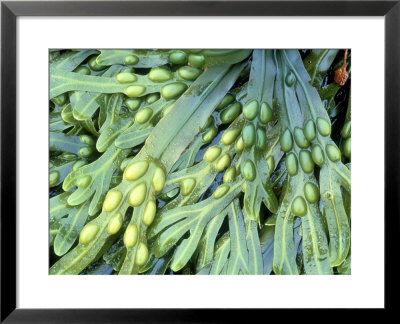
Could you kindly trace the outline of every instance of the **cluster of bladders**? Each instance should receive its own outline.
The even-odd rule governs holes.
[[[161,88],[160,93],[163,98],[168,100],[169,99],[175,98],[184,92],[187,88],[187,84],[178,81],[176,82],[168,83]],[[147,76],[150,81],[157,82],[165,82],[173,78],[172,72],[164,68],[158,67],[150,70]],[[185,66],[177,69],[177,74],[183,79],[188,81],[192,81],[196,79],[202,72],[201,70],[193,67]],[[126,88],[124,92],[128,97],[132,98],[136,98],[141,96],[145,93],[146,89],[145,85],[131,85]],[[121,72],[116,75],[116,80],[121,83],[131,83],[137,81],[137,77],[134,73],[128,72]]]
[[[165,173],[161,166],[156,165],[154,162],[144,160],[135,162],[126,167],[124,171],[124,179],[130,181],[137,181],[141,179],[148,171],[152,173],[151,180],[151,185],[154,192],[158,195],[162,190],[165,183]],[[108,224],[107,229],[108,234],[111,235],[118,233],[123,224],[123,215],[118,211],[118,207],[122,201],[123,195],[121,191],[112,189],[107,194],[102,207],[103,211],[109,213],[116,212],[111,218]],[[145,200],[148,190],[146,180],[135,185],[128,195],[128,202],[130,206],[135,207],[141,206]],[[124,245],[128,248],[134,247],[138,241],[138,227],[134,224],[130,224],[126,229],[123,238]],[[142,221],[144,225],[149,226],[152,224],[156,213],[156,203],[154,199],[149,199],[144,208]],[[82,230],[79,237],[80,244],[86,244],[93,240],[99,229],[98,225],[88,223]],[[147,246],[141,241],[137,248],[136,257],[135,261],[138,266],[142,266],[147,261],[149,254]]]
[[[246,148],[255,144],[264,150],[266,143],[265,129],[260,128],[256,131],[252,123],[242,128],[238,125],[228,128],[221,137],[220,143],[228,147],[233,146],[238,155]],[[228,184],[236,179],[237,173],[235,166],[231,166],[232,159],[229,152],[224,153],[220,145],[215,145],[208,148],[204,153],[203,159],[212,164],[219,173],[225,171],[223,177],[223,183],[214,190],[213,195],[214,199],[220,199],[228,193],[230,188]],[[124,196],[121,191],[112,189],[107,194],[103,204],[103,211],[110,213],[115,212],[108,223],[107,232],[111,235],[118,233],[123,224],[123,215],[117,210]],[[230,123],[238,117],[242,111],[242,106],[231,94],[227,94],[215,110],[222,111],[219,116],[222,123],[226,124]],[[127,157],[120,166],[124,171],[124,179],[131,181],[137,181],[147,173],[152,162],[146,161],[137,161],[127,165],[131,159]],[[243,112],[245,119],[252,120],[259,114],[259,119],[265,124],[271,120],[273,114],[269,105],[263,102],[260,110],[257,101],[253,100],[244,105]],[[139,207],[145,200],[148,188],[144,180],[133,187],[127,197],[129,205],[133,207]],[[126,229],[123,238],[124,245],[129,249],[137,245],[139,232],[136,224],[129,224]],[[156,194],[160,193],[164,186],[166,178],[165,173],[161,166],[156,166],[152,176],[151,184]],[[81,231],[79,239],[80,244],[87,244],[93,240],[99,229],[98,225],[89,223]],[[156,214],[156,203],[154,199],[148,200],[144,209],[142,221],[144,225],[150,226]],[[139,266],[144,265],[149,256],[148,247],[141,241],[137,249],[135,263]],[[244,164],[242,174],[244,179],[251,181],[255,179],[256,175],[254,163],[248,159]],[[187,178],[180,181],[180,193],[185,196],[192,192],[196,184],[196,180],[192,178]],[[202,137],[204,143],[210,142],[215,136],[217,132],[212,125],[214,119],[210,117],[203,129],[210,128]],[[274,163],[273,157],[269,157],[269,163]]]
[[[109,213],[116,211],[109,221],[107,231],[109,235],[117,234],[122,227],[124,218],[122,214],[117,211],[123,197],[122,191],[111,189],[107,194],[103,203],[102,211]],[[219,113],[219,118],[222,124],[229,124],[239,116],[242,111],[242,104],[236,101],[233,95],[227,94],[216,109]],[[139,161],[129,164],[133,158],[127,158],[122,162],[120,167],[126,180],[135,181],[144,176],[152,162],[146,161]],[[204,159],[210,163],[216,160],[215,167],[218,171],[223,171],[231,164],[231,158],[229,154],[224,154],[220,158],[221,148],[214,146],[205,151]],[[128,204],[133,207],[139,207],[145,200],[148,188],[145,182],[141,182],[132,189],[128,196]],[[88,244],[94,239],[99,230],[99,225],[88,222],[83,228],[79,237],[80,244]],[[138,241],[139,232],[136,224],[129,224],[126,229],[123,238],[124,245],[128,248],[134,247]],[[152,179],[152,185],[155,193],[159,194],[163,189],[165,182],[165,171],[159,166],[155,169]],[[156,212],[156,203],[154,199],[147,201],[143,214],[143,225],[150,226],[154,219]],[[210,143],[218,131],[214,124],[214,120],[211,116],[202,130],[207,130],[202,136],[203,143]],[[142,241],[137,248],[135,263],[140,267],[148,260],[149,252],[147,247]],[[221,144],[228,145],[233,143],[242,131],[240,127],[225,131],[221,140]],[[137,112],[134,117],[136,123],[145,123],[152,117],[152,111],[150,107],[144,107]],[[189,178],[183,180],[181,184],[181,195],[189,195],[194,188],[196,183],[195,179]],[[141,98],[127,97],[124,102],[128,109],[133,111],[138,109],[141,104]],[[215,199],[223,197],[229,190],[229,185],[221,185],[212,193]],[[224,182],[234,181],[236,175],[236,170],[234,166],[225,171]],[[123,72],[116,75],[118,82],[129,82],[133,80],[132,73]],[[84,135],[80,137],[83,143],[93,145],[92,152],[81,156],[88,157],[94,150],[95,142],[90,136]],[[85,176],[77,179],[76,185],[81,188],[90,183],[90,176]],[[158,100],[160,95],[156,94],[151,94],[146,97],[146,102],[150,104]],[[78,160],[72,167],[72,171],[88,163],[86,160]],[[163,109],[162,116],[166,115],[176,102],[172,102]],[[168,98],[171,91],[163,92],[168,85],[161,89],[161,97]],[[241,136],[236,146],[239,153],[242,149],[243,142]],[[163,68],[157,68],[158,77],[163,74]],[[152,73],[153,69],[148,75],[150,79],[156,79]],[[69,153],[63,153],[76,157],[76,155]],[[179,94],[175,94],[170,97],[174,98]],[[51,180],[54,173],[50,173]],[[192,70],[196,68],[186,67]],[[186,87],[178,92],[186,90]]]
[[[119,212],[117,207],[120,205],[123,195],[121,191],[113,189],[107,193],[102,207],[103,211],[109,213],[116,212],[111,218],[108,224],[107,229],[108,234],[112,235],[118,233],[123,224],[123,215]],[[212,146],[205,151],[204,156],[204,160],[210,163],[215,163],[215,168],[220,172],[226,170],[223,178],[225,183],[235,180],[236,175],[236,171],[234,167],[228,168],[231,162],[230,154],[221,154],[222,149],[217,146]],[[144,160],[135,162],[125,167],[124,174],[124,179],[131,181],[138,181],[147,173],[150,168],[149,166],[155,163]],[[127,197],[129,205],[133,207],[140,207],[145,200],[147,193],[147,183],[144,181],[135,185],[130,191]],[[164,170],[160,166],[156,166],[151,178],[152,188],[156,194],[160,193],[164,187],[166,178]],[[132,248],[138,243],[138,227],[134,224],[130,224],[126,229],[123,236],[123,242],[126,248]],[[78,241],[82,244],[88,244],[93,240],[99,229],[99,225],[88,223],[82,230]],[[154,199],[148,200],[144,209],[142,221],[145,226],[151,226],[156,214],[156,203]],[[144,265],[150,255],[147,246],[142,242],[140,242],[136,254],[135,263],[139,266]],[[240,128],[226,130],[220,142],[225,145],[229,145],[233,143],[239,135]],[[183,179],[180,185],[182,195],[187,195],[192,192],[196,184],[196,180],[192,178]],[[229,191],[230,187],[226,184],[222,184],[214,191],[213,196],[216,200],[222,197]]]
[[[271,121],[273,114],[271,107],[267,102],[262,102],[260,107],[257,100],[251,100],[245,104],[243,111],[243,115],[246,121],[242,133],[242,140],[238,144],[238,146],[243,146],[243,148],[239,147],[239,149],[249,149],[255,145],[258,150],[263,151],[266,149],[267,141],[265,129],[264,125]],[[251,159],[247,159],[244,163],[242,169],[242,174],[245,180],[252,181],[256,178],[256,169],[254,163]],[[267,164],[270,170],[274,169],[275,162],[273,156],[269,156],[267,159]],[[258,116],[258,120],[263,126],[258,126],[254,119]]]
[[[325,137],[331,135],[331,125],[329,121],[318,116],[315,126],[313,119],[306,122],[303,130],[299,127],[295,127],[293,131],[293,136],[288,127],[282,134],[280,138],[280,142],[281,148],[286,154],[285,162],[288,174],[291,176],[296,176],[299,169],[299,163],[303,172],[310,173],[314,171],[315,164],[321,167],[325,161],[325,156],[326,155],[330,161],[337,162],[341,160],[341,152],[337,146],[333,144],[326,144],[325,148],[325,154],[322,148],[320,144],[316,143],[312,145],[311,150],[308,150],[312,142],[316,137],[316,129],[320,135]],[[304,195],[309,203],[316,203],[319,199],[319,189],[314,183],[308,182],[304,186]],[[294,215],[301,217],[305,215],[307,210],[306,202],[303,197],[299,196],[293,200],[291,208]],[[296,145],[301,149],[298,155],[293,150],[293,137]]]
[[[173,51],[169,56],[170,62],[174,64],[184,64],[188,62],[192,66],[182,66],[175,72],[183,79],[189,81],[195,80],[202,72],[201,68],[205,59],[202,55],[188,54],[183,51]],[[95,143],[91,136],[83,135],[79,137],[84,145],[79,151],[78,155],[66,152],[62,154],[61,158],[65,165],[65,171],[73,171],[88,163],[84,158],[91,156],[95,150]],[[187,88],[187,84],[180,82],[174,82],[163,86],[160,91],[160,94],[156,93],[149,94],[146,98],[146,102],[150,105],[160,99],[160,95],[167,100],[175,98],[181,95]],[[125,88],[125,93],[128,97],[124,102],[127,108],[133,111],[140,107],[142,100],[140,97],[146,90],[143,85],[132,85]],[[173,78],[173,73],[165,68],[159,67],[151,69],[147,76],[148,79],[154,82],[165,82]],[[137,124],[143,124],[149,121],[153,114],[151,107],[144,107],[135,114],[134,119]],[[118,82],[123,83],[131,83],[137,81],[137,76],[132,72],[119,72],[115,77]],[[50,170],[55,166],[51,162],[50,166],[49,185],[53,187],[59,184],[61,179],[60,174],[60,170]],[[94,71],[102,71],[108,67],[99,63],[99,56],[94,56],[88,62],[89,67]],[[221,120],[231,119],[228,115],[235,115],[235,119],[242,109],[239,102],[226,113],[226,117]],[[58,106],[63,106],[66,102],[68,96],[64,93],[51,100]],[[129,55],[124,58],[125,65],[134,65],[139,62],[139,58],[135,55]],[[208,143],[217,134],[217,130],[214,126],[208,133],[204,134],[204,142]],[[85,75],[91,75],[90,69],[84,66],[80,66],[73,71]],[[162,113],[163,117],[173,108],[174,102],[166,106]],[[72,160],[76,161],[71,167],[68,166]],[[89,182],[84,179],[79,182]],[[57,169],[60,169],[60,164]]]
[[[215,110],[223,110],[219,117],[223,124],[229,124],[239,116],[241,111],[246,121],[242,130],[240,127],[226,130],[221,139],[221,144],[230,145],[235,142],[235,152],[240,153],[246,148],[250,148],[255,145],[259,150],[264,150],[267,142],[266,138],[265,127],[257,127],[252,121],[257,117],[261,124],[267,124],[273,117],[272,109],[268,103],[262,102],[260,107],[257,100],[251,100],[245,104],[242,111],[242,106],[232,95],[227,94]],[[329,136],[331,132],[330,122],[319,116],[316,121],[310,120],[304,125],[304,130],[296,126],[292,132],[287,128],[280,136],[281,150],[287,153],[285,163],[289,176],[295,176],[298,172],[298,160],[304,173],[313,173],[315,163],[321,167],[325,159],[323,150],[319,144],[312,144],[311,153],[308,149],[316,136],[316,128],[321,136]],[[223,177],[223,183],[212,193],[215,199],[221,198],[229,191],[229,187],[226,183],[233,181],[237,175],[237,169],[231,165],[231,156],[227,153],[221,155],[222,149],[218,146],[211,146],[204,152],[204,160],[210,163],[215,163],[215,168],[220,172],[226,170]],[[190,66],[180,67],[177,72],[181,78],[192,81],[202,74],[200,68],[204,62],[204,57],[195,55],[189,55]],[[149,161],[138,161],[128,165],[121,166],[124,170],[124,179],[134,181],[144,176],[149,168]],[[125,101],[125,105],[132,110],[136,110],[141,104],[139,97],[147,90],[141,85],[130,85],[125,89],[125,93],[128,97]],[[144,202],[147,194],[147,187],[146,182],[141,182],[132,189],[128,196],[129,206],[138,207]],[[187,84],[180,82],[174,82],[161,87],[160,95],[165,99],[172,99],[177,97],[187,89]],[[110,189],[103,203],[103,212],[115,212],[123,197],[122,192]],[[135,224],[131,224],[126,228],[123,238],[124,245],[128,248],[134,247],[138,241],[138,229]],[[165,182],[165,172],[160,166],[156,166],[151,182],[155,193],[159,194],[163,189]],[[164,82],[173,78],[172,73],[164,68],[153,68],[147,76],[152,82]],[[79,237],[80,244],[87,244],[95,237],[99,229],[98,225],[89,223],[82,230]],[[150,226],[156,214],[156,203],[154,199],[149,199],[144,209],[142,221],[146,226]],[[308,202],[313,203],[317,202],[319,198],[319,189],[314,183],[308,182],[304,185],[304,195]],[[244,179],[252,182],[256,177],[256,169],[253,161],[249,159],[243,162],[241,173]],[[107,232],[111,235],[118,233],[123,223],[123,215],[117,211],[108,223]],[[291,208],[293,213],[298,217],[304,216],[307,210],[306,203],[302,197],[298,196],[293,200]],[[140,266],[145,264],[149,256],[148,247],[140,241],[136,255],[136,264]],[[214,124],[213,116],[202,129],[209,128],[202,138],[204,143],[210,143],[218,131]],[[335,145],[330,143],[325,146],[326,155],[333,163],[341,160],[341,152]],[[151,107],[145,107],[135,114],[135,122],[141,124],[146,123],[151,117],[153,113]],[[350,120],[343,127],[342,136],[345,140],[344,149],[344,155],[350,158]],[[191,177],[182,181],[181,186],[181,195],[187,195],[195,188],[196,180]],[[129,83],[137,81],[137,77],[132,72],[122,72],[116,75],[116,80],[121,83]],[[176,64],[187,63],[187,53],[179,51],[170,55],[170,61]],[[136,64],[138,60],[137,56],[131,55],[124,58],[125,65]],[[94,70],[99,69],[98,64],[94,58],[89,61],[89,66]],[[274,169],[274,160],[272,156],[266,159],[270,170]],[[151,94],[148,103],[155,102],[161,97],[157,94]],[[293,151],[293,138],[297,145],[301,149],[298,155]],[[295,78],[291,73],[285,83],[295,83]],[[173,106],[172,102],[163,112],[164,117]],[[81,73],[86,73],[85,67],[81,67]],[[85,157],[85,152],[79,152],[80,156]],[[84,161],[77,161],[81,166]],[[73,169],[79,167],[74,165]]]

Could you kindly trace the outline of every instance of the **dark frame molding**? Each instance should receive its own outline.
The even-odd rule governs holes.
[[[400,192],[398,186],[400,179],[399,171],[400,137],[400,0],[390,1],[268,1],[223,1],[102,1],[98,2],[86,1],[1,1],[1,108],[0,112],[1,146],[1,224],[1,252],[0,262],[1,270],[0,321],[7,323],[78,323],[99,322],[104,323],[153,322],[180,323],[237,321],[241,316],[250,311],[252,317],[261,315],[262,310],[214,310],[212,315],[207,311],[202,310],[108,309],[56,309],[16,309],[16,121],[16,20],[18,16],[384,16],[385,20],[385,181],[385,310],[396,308],[395,299],[390,298],[398,282],[398,275],[390,265],[398,254],[398,243],[393,239],[399,237]]]

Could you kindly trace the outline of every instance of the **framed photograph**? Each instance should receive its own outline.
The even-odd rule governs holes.
[[[32,322],[227,322],[236,320],[236,311],[294,308],[361,308],[390,309],[394,302],[390,297],[394,279],[392,264],[399,227],[393,215],[398,215],[399,99],[399,1],[125,1],[117,2],[3,1],[1,7],[1,322],[7,323]]]

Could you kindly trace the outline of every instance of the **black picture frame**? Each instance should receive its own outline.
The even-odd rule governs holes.
[[[399,165],[400,147],[399,142],[400,120],[400,0],[393,1],[153,1],[105,1],[93,3],[88,1],[1,1],[1,162],[1,323],[89,323],[166,322],[184,323],[199,322],[234,322],[244,314],[241,310],[216,309],[210,317],[209,311],[188,309],[146,309],[24,309],[16,308],[16,179],[16,96],[16,19],[20,16],[382,16],[385,20],[385,183],[385,309],[393,309],[396,305],[395,299],[391,297],[398,281],[398,276],[391,264],[398,255],[398,244],[394,239],[399,237]],[[259,317],[261,310],[252,310],[252,318]],[[370,66],[365,68],[373,68],[373,62]]]

